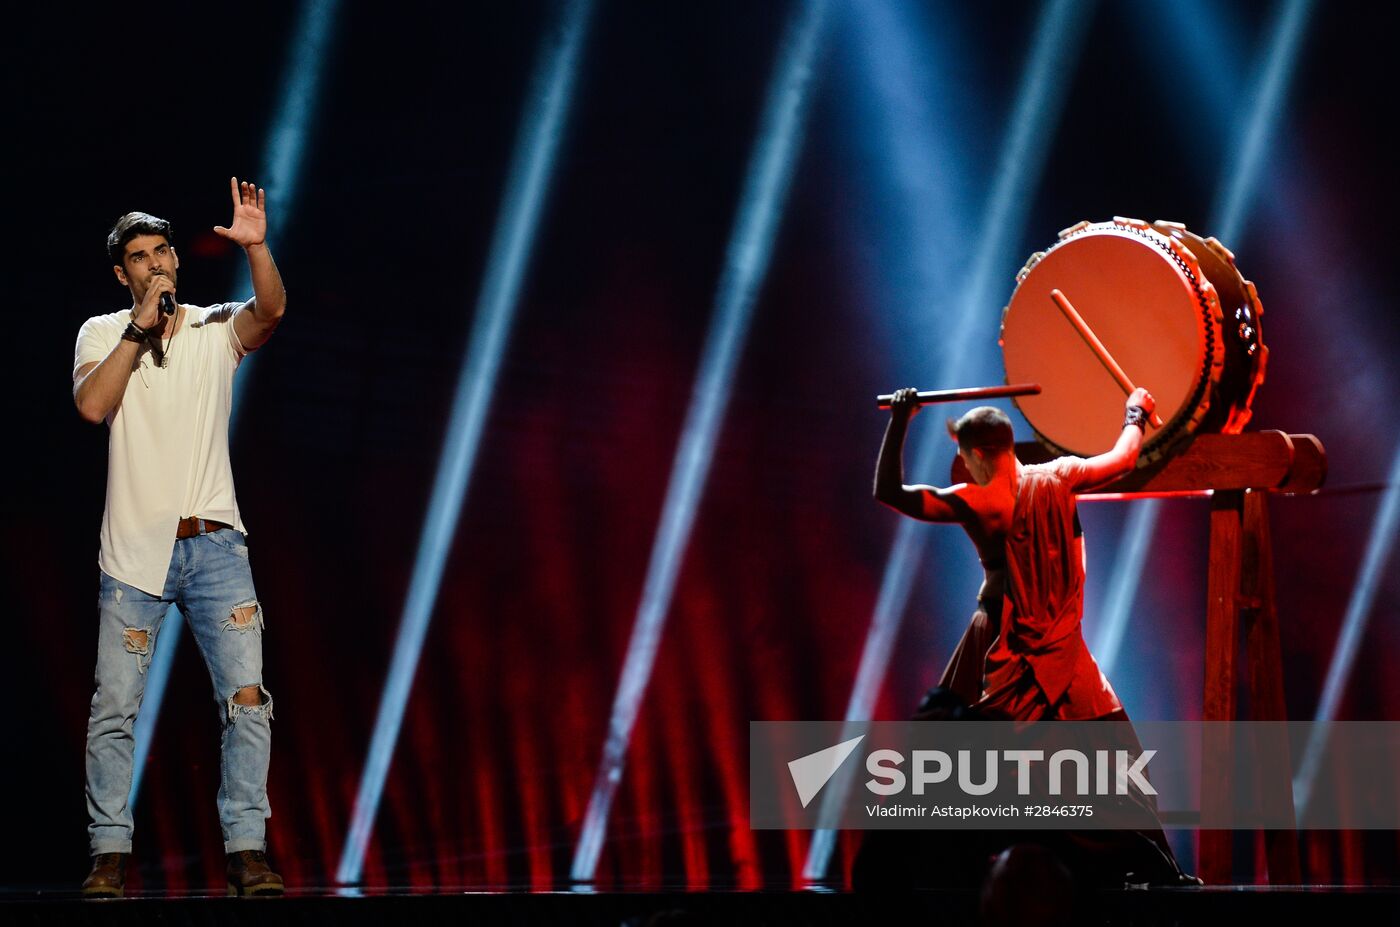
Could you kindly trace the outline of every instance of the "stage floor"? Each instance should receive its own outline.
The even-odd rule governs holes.
[[[536,892],[441,888],[431,892],[301,887],[278,899],[235,899],[211,894],[151,895],[112,900],[84,900],[75,892],[0,892],[0,924],[33,924],[304,925],[308,924],[395,925],[604,925],[608,927],[786,925],[929,924],[976,925],[978,900],[972,891],[873,896],[831,891],[749,892]],[[1282,923],[1400,923],[1400,888],[1363,888],[1335,886],[1217,886],[1200,888],[1142,890],[1100,893],[1077,923],[1151,925],[1239,924],[1266,918]]]

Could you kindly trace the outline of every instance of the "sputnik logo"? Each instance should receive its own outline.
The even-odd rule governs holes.
[[[804,810],[856,748],[865,735],[856,737],[791,761],[788,766],[802,806]]]

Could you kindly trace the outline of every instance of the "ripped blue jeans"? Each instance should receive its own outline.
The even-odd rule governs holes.
[[[133,820],[128,800],[133,777],[134,726],[144,693],[147,671],[159,640],[161,622],[172,603],[180,608],[209,670],[221,725],[221,782],[217,800],[226,854],[244,850],[265,850],[265,820],[270,814],[266,787],[270,755],[272,698],[262,684],[263,614],[255,594],[244,535],[231,528],[176,541],[162,595],[157,597],[100,573],[100,623],[95,693],[91,705],[86,747],[86,800],[90,818],[90,854],[132,851]],[[260,705],[245,705],[235,701],[235,694],[250,686],[259,691]]]

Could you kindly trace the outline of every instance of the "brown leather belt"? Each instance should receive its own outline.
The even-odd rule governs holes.
[[[176,539],[185,539],[212,532],[221,529],[232,528],[232,526],[224,523],[192,516],[182,519],[178,522]]]

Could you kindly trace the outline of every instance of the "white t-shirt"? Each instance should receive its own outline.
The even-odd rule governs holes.
[[[246,352],[237,337],[231,319],[242,303],[228,303],[211,307],[185,306],[185,320],[169,342],[165,367],[157,367],[150,351],[143,348],[120,403],[108,416],[109,436],[108,480],[98,565],[105,574],[154,595],[161,596],[174,547],[177,522],[188,515],[223,522],[246,533],[237,508],[229,455],[228,434],[234,373]],[[74,374],[85,364],[106,360],[132,317],[129,309],[87,319],[81,328],[76,343]]]

